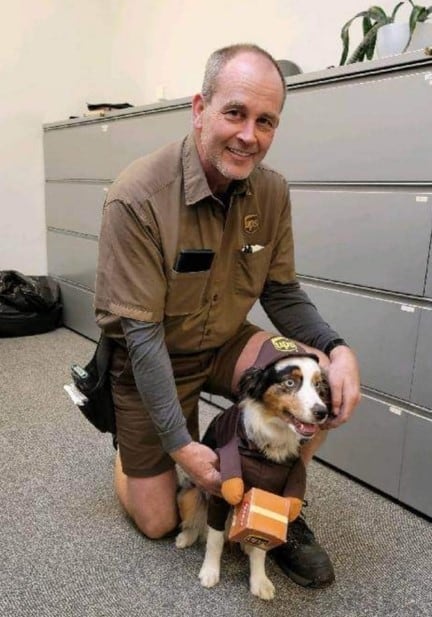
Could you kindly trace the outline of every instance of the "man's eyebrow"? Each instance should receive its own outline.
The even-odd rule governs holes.
[[[234,99],[234,100],[229,101],[223,105],[223,109],[226,109],[234,107],[238,109],[246,109],[246,105],[243,103]]]
[[[222,109],[223,111],[229,109],[233,108],[244,111],[247,111],[247,106],[242,102],[241,102],[234,99],[224,104]],[[264,112],[258,117],[262,117],[270,120],[274,122],[279,122],[280,116],[269,112]]]

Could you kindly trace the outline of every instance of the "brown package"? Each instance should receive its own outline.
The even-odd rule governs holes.
[[[229,532],[228,540],[246,543],[266,551],[286,542],[288,526],[289,504],[288,499],[257,488],[252,488],[245,494],[241,503],[234,508],[233,520]]]

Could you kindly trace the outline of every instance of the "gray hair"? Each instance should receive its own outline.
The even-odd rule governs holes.
[[[246,52],[254,53],[268,59],[270,63],[274,66],[280,77],[283,94],[282,105],[283,108],[286,96],[286,86],[284,76],[278,63],[270,53],[255,44],[247,43],[241,43],[224,47],[217,50],[211,54],[206,64],[202,87],[202,95],[205,101],[209,103],[215,93],[217,86],[218,78],[221,71],[229,61],[239,54]]]

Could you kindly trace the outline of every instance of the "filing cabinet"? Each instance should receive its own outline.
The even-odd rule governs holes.
[[[325,461],[427,515],[432,516],[432,495],[429,480],[432,474],[432,251],[432,151],[429,136],[431,132],[432,58],[419,51],[287,78],[287,99],[278,131],[265,162],[285,174],[290,184],[298,279],[325,319],[353,346],[360,360],[363,398],[351,421],[331,433],[318,456]],[[99,337],[93,314],[94,279],[99,228],[104,197],[112,180],[133,160],[186,135],[192,126],[189,98],[109,113],[103,118],[78,119],[44,125],[48,262],[49,272],[60,282],[64,302],[65,325],[93,339]],[[258,301],[251,310],[249,319],[267,329],[274,330]],[[228,400],[213,396],[209,399],[217,405],[228,406]]]

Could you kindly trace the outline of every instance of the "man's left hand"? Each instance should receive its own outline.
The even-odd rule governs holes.
[[[324,429],[332,429],[337,427],[346,422],[359,402],[361,397],[360,392],[360,378],[358,364],[356,357],[350,348],[344,345],[341,345],[334,348],[330,353],[330,363],[327,370],[332,399],[332,415],[328,421],[321,427]]]

